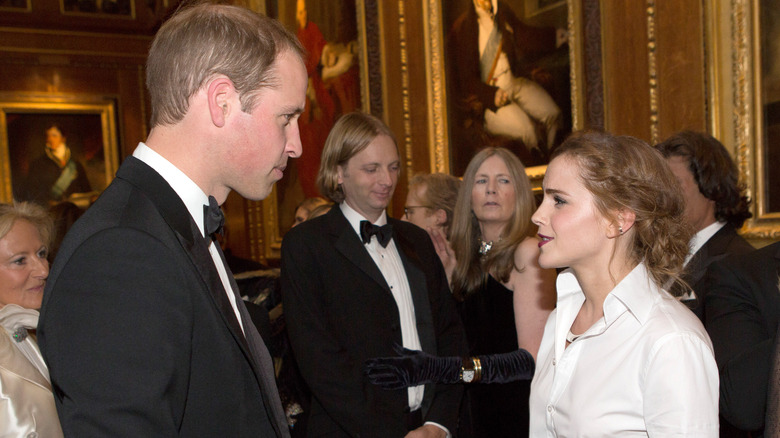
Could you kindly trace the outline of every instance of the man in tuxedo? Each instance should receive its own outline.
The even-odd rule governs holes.
[[[751,215],[749,211],[749,200],[745,194],[745,189],[738,181],[738,170],[725,147],[716,139],[709,134],[683,130],[655,146],[664,156],[680,184],[685,200],[685,217],[696,233],[690,242],[690,251],[687,258],[683,278],[691,289],[674,291],[679,298],[705,323],[704,297],[707,292],[705,285],[707,269],[714,262],[730,255],[743,255],[751,252],[755,249],[736,232]]]
[[[765,416],[777,418],[778,411],[767,411],[768,392],[774,396],[768,399],[776,409],[776,394],[778,382],[775,377],[770,378],[778,365],[774,357],[774,353],[780,313],[780,241],[757,250],[747,255],[732,256],[711,265],[706,286],[709,290],[705,299],[707,330],[711,338],[720,374],[720,415],[742,432],[721,433],[721,436],[738,437],[761,437]]]
[[[392,197],[400,171],[400,161],[395,139],[391,131],[377,118],[361,113],[349,113],[337,121],[325,144],[318,180],[321,192],[337,204],[325,215],[304,222],[288,232],[283,240],[281,273],[282,297],[291,342],[302,376],[311,389],[312,399],[308,426],[309,436],[348,437],[444,437],[455,431],[462,391],[461,385],[429,385],[391,391],[372,385],[363,373],[363,362],[369,358],[395,355],[394,347],[401,346],[441,356],[463,356],[467,354],[465,336],[451,296],[444,271],[426,232],[415,225],[387,217],[385,210]]]
[[[275,384],[271,359],[248,314],[215,237],[223,219],[219,207],[232,189],[253,201],[266,197],[282,174],[288,159],[302,153],[296,121],[304,106],[307,80],[299,42],[277,22],[240,7],[202,3],[181,9],[161,27],[152,44],[147,61],[147,82],[152,108],[150,134],[123,163],[109,187],[68,233],[55,261],[45,290],[39,328],[39,344],[50,371],[58,412],[66,436],[137,437],[289,437],[288,427]]]

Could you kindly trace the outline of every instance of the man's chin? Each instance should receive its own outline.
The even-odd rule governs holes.
[[[273,183],[269,184],[263,184],[264,188],[257,188],[253,190],[234,190],[240,195],[247,200],[256,201],[261,201],[267,198],[270,194],[273,188]]]

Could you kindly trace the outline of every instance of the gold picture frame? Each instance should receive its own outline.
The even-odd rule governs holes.
[[[779,152],[770,150],[771,145],[767,142],[767,106],[764,84],[769,78],[761,72],[763,59],[762,40],[767,29],[763,29],[761,23],[761,0],[732,0],[728,2],[706,2],[707,25],[708,87],[709,124],[712,134],[723,142],[732,152],[740,172],[740,181],[746,185],[748,195],[752,201],[751,210],[753,217],[747,220],[742,230],[743,235],[752,240],[777,240],[780,236],[780,208],[771,206],[768,199],[770,192],[777,197],[780,186],[777,182],[780,175],[775,167],[775,176],[771,178],[768,160],[770,152],[776,157]]]
[[[74,159],[80,161],[88,177],[91,187],[89,192],[71,196],[68,200],[84,208],[112,181],[118,168],[118,150],[115,103],[113,99],[85,96],[64,97],[60,96],[33,96],[13,95],[0,95],[0,202],[11,202],[14,198],[14,192],[28,176],[24,174],[25,164],[43,155],[47,129],[51,125],[65,125],[63,135],[70,140],[67,144],[72,151]]]

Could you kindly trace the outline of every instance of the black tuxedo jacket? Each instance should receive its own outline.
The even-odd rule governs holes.
[[[182,201],[162,177],[141,161],[131,156],[125,160],[112,184],[72,228],[62,245],[47,282],[39,325],[39,344],[50,371],[58,412],[66,436],[89,437],[289,437],[285,416],[278,397],[270,360],[264,347],[259,351],[243,334],[208,251],[208,246]],[[245,329],[253,327],[244,309]]]
[[[705,310],[704,305],[705,297],[708,292],[706,285],[706,276],[708,268],[712,263],[732,255],[745,255],[754,251],[753,247],[743,238],[737,232],[733,225],[727,223],[706,242],[692,257],[687,265],[683,278],[696,295],[696,299],[683,301],[699,318],[705,324]]]
[[[292,347],[302,375],[310,387],[313,397],[308,426],[309,436],[403,437],[406,433],[404,412],[408,412],[407,389],[390,391],[372,385],[363,374],[363,363],[367,358],[396,355],[392,347],[402,342],[398,308],[384,277],[337,204],[327,215],[307,221],[288,232],[283,240],[281,273],[282,299]],[[464,356],[468,352],[463,329],[451,296],[444,271],[427,233],[414,225],[389,218],[394,230],[394,241],[399,251],[408,279],[414,304],[417,327],[423,351],[440,356]],[[454,434],[462,392],[461,385],[428,385],[425,389],[422,419],[442,424]]]
[[[720,373],[720,412],[725,419],[738,428],[750,431],[760,430],[763,426],[770,369],[772,365],[772,355],[780,313],[780,291],[778,287],[780,272],[780,243],[775,243],[747,255],[730,257],[715,263],[709,268],[709,290],[705,302],[706,328],[711,337]]]

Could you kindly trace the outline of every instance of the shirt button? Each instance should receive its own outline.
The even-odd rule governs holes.
[[[547,411],[550,413],[552,413],[553,409],[552,405],[548,405],[547,407]]]
[[[556,366],[557,362],[556,359],[553,359],[552,361],[552,365],[555,366]]]

